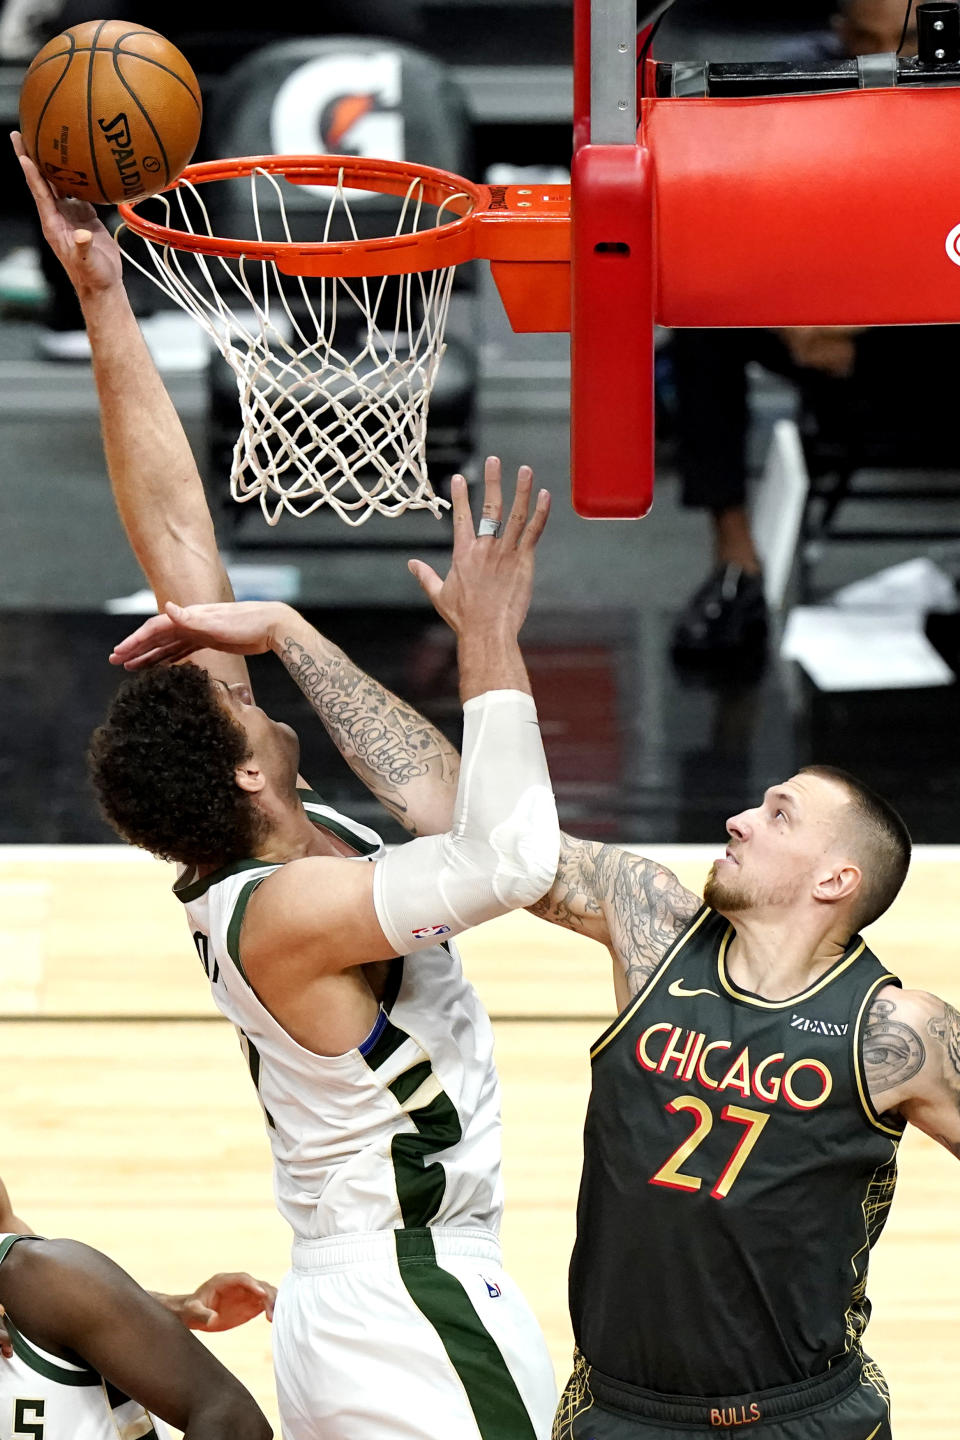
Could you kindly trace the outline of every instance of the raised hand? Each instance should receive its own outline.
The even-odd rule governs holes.
[[[20,132],[13,131],[11,140],[38,211],[44,235],[51,248],[66,270],[78,293],[108,289],[122,281],[122,256],[111,234],[98,218],[95,208],[86,201],[60,196],[44,178],[26,152]]]
[[[519,468],[513,505],[505,525],[502,521],[503,506],[501,464],[497,457],[488,457],[484,469],[484,499],[480,530],[502,525],[502,534],[476,533],[471,515],[465,478],[455,475],[451,486],[454,539],[450,570],[443,581],[425,561],[411,560],[408,566],[437,610],[459,636],[465,629],[480,628],[517,636],[526,615],[532,592],[535,548],[546,524],[550,506],[549,491],[539,490],[532,518],[529,513],[534,472],[527,465]]]
[[[246,655],[264,653],[271,648],[274,628],[289,610],[286,606],[272,602],[218,603],[181,607],[171,601],[166,604],[164,613],[151,618],[115,647],[109,658],[111,663],[133,671],[165,663],[176,663],[201,650],[210,649],[226,653]]]

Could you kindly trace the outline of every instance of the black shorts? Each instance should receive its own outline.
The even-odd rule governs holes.
[[[685,1440],[705,1440],[709,1437],[754,1437],[758,1440],[892,1440],[886,1383],[874,1363],[857,1351],[824,1375],[795,1385],[732,1397],[676,1397],[634,1387],[601,1375],[580,1356],[559,1405],[551,1440]]]

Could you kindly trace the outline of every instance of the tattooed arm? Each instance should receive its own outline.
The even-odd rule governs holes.
[[[396,819],[414,836],[446,832],[451,823],[459,771],[459,756],[455,747],[423,716],[359,668],[339,648],[316,631],[291,610],[278,632],[277,654],[324,725],[333,742],[356,775]]]
[[[871,1098],[878,1112],[894,1113],[923,1130],[960,1159],[960,1013],[948,1003],[926,992],[901,990],[886,986],[876,997],[869,1013],[863,1041],[864,1067]]]
[[[161,611],[169,599],[181,605],[224,602],[233,599],[231,584],[220,555],[202,481],[184,429],[145,342],[124,290],[120,252],[89,206],[78,220],[74,201],[55,202],[43,180],[31,169],[27,175],[43,221],[44,233],[75,284],[84,313],[92,354],[93,374],[99,400],[103,444],[118,516]],[[192,659],[226,684],[250,687],[244,656],[205,650]],[[74,225],[82,225],[93,241],[86,245],[76,243]]]
[[[607,945],[613,958],[615,992],[620,1009],[643,987],[669,947],[701,905],[700,898],[683,887],[674,874],[654,861],[613,846],[562,835],[560,859],[554,886],[531,909],[531,913]]]

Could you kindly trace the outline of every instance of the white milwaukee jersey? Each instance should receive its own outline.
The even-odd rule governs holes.
[[[4,1320],[14,1352],[11,1360],[0,1360],[0,1440],[169,1440],[169,1431],[140,1405],[119,1392],[92,1369],[66,1361],[43,1350],[19,1331],[13,1316],[7,1315]],[[0,1262],[22,1236],[5,1234],[0,1235]]]
[[[474,990],[464,979],[455,946],[447,941],[395,962],[388,992],[374,1028],[362,1045],[341,1055],[322,1057],[300,1046],[261,1004],[240,967],[239,940],[244,911],[254,889],[278,867],[251,859],[236,863],[198,881],[185,874],[176,884],[218,1008],[235,1026],[263,1109],[274,1160],[277,1205],[301,1241],[354,1233],[429,1226],[498,1230],[501,1210],[499,1088],[493,1061],[493,1028]],[[386,852],[376,833],[322,804],[310,791],[300,794],[311,820],[357,850],[357,863],[373,862]]]

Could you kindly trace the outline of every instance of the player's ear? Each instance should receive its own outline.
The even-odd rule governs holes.
[[[813,890],[814,899],[829,903],[835,903],[848,899],[858,891],[862,883],[862,870],[851,862],[846,862],[823,874],[817,881]]]
[[[248,762],[235,769],[234,773],[235,783],[243,790],[251,794],[256,794],[262,791],[266,784],[266,778],[262,770],[254,764]]]

